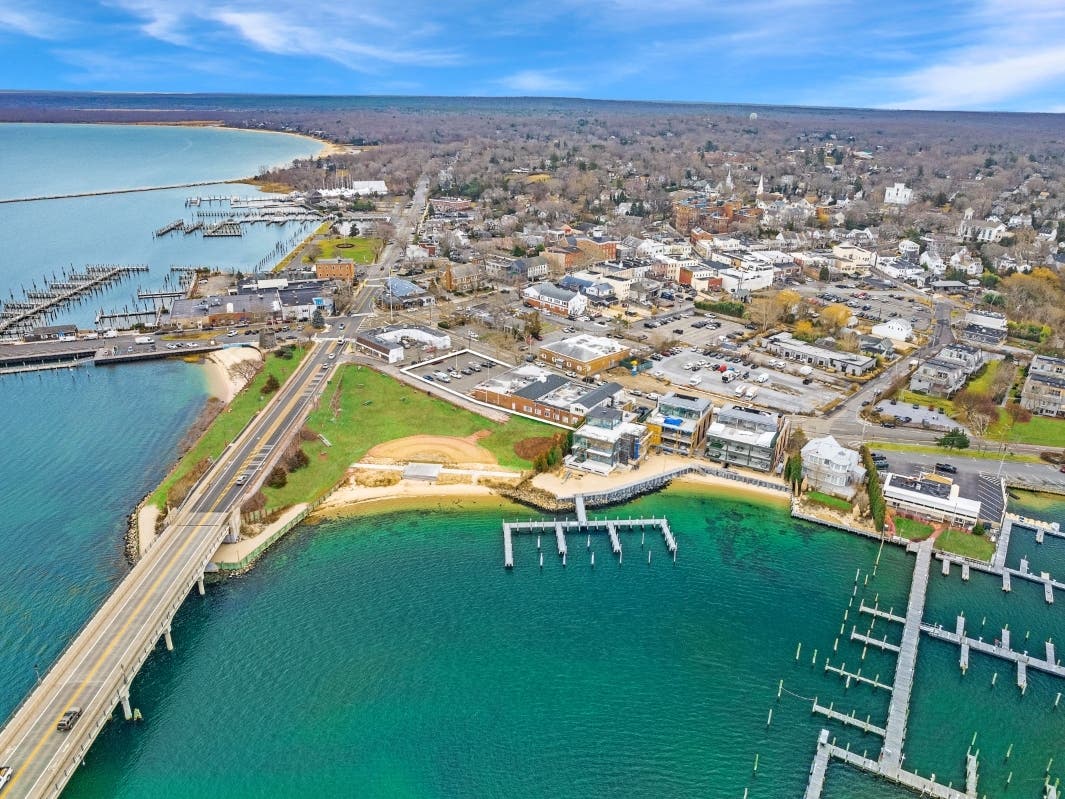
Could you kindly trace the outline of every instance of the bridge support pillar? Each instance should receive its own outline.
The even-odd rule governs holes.
[[[164,640],[167,651],[173,651],[174,647],[173,644],[171,627],[167,626],[164,631]]]
[[[224,539],[224,543],[236,543],[240,540],[241,524],[241,516],[240,507],[238,504],[231,512],[228,521],[227,533]]]
[[[121,695],[121,702],[124,718],[127,722],[132,719],[132,710],[130,702],[130,695],[128,689],[124,689]]]
[[[204,583],[202,575],[197,581],[197,586],[198,592],[200,596],[205,596],[205,588]]]

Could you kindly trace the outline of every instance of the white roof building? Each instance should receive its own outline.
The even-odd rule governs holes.
[[[871,334],[883,338],[888,338],[895,342],[904,343],[910,341],[913,337],[913,331],[912,324],[909,320],[901,318],[893,318],[871,327]]]

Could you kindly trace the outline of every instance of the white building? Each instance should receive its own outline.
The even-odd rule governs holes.
[[[913,337],[913,331],[912,324],[909,320],[901,318],[893,318],[871,327],[871,335],[890,339],[894,342],[903,343],[910,341]]]
[[[945,521],[949,526],[971,528],[979,520],[981,501],[960,496],[959,486],[949,479],[936,474],[923,474],[918,477],[909,477],[889,472],[885,477],[883,485],[883,494],[887,505],[905,514],[933,521]]]
[[[876,252],[851,243],[842,243],[832,248],[832,253],[836,260],[836,267],[838,271],[848,275],[867,275],[870,269],[877,266],[878,257]]]
[[[849,499],[864,478],[866,473],[857,451],[843,447],[831,436],[811,440],[801,449],[803,472],[803,477],[810,489]]]
[[[752,292],[767,288],[772,285],[776,273],[774,267],[762,267],[762,268],[742,270],[734,269],[725,269],[718,272],[722,282],[722,289],[732,294],[743,292]]]
[[[913,199],[913,190],[909,188],[903,183],[894,183],[894,185],[885,189],[885,195],[884,200],[885,204],[903,205],[907,205],[911,203]]]
[[[562,316],[577,316],[584,313],[588,303],[588,298],[577,292],[570,291],[546,282],[532,285],[523,290],[523,301],[525,305],[537,308]]]

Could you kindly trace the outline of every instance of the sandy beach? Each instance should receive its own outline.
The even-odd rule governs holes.
[[[228,404],[239,391],[247,384],[248,380],[232,371],[235,365],[248,361],[262,361],[262,356],[258,349],[251,347],[235,347],[213,352],[207,355],[204,362],[207,372],[207,383],[209,393]]]
[[[402,480],[395,485],[375,487],[352,485],[342,487],[333,492],[326,501],[315,510],[313,518],[332,518],[355,514],[368,505],[373,505],[375,513],[381,511],[386,504],[393,502],[399,507],[407,507],[430,504],[428,500],[492,500],[501,506],[510,503],[485,486],[468,483],[441,484],[412,480]]]

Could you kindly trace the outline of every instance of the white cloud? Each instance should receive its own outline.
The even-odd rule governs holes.
[[[1041,103],[1034,95],[1049,88],[1059,87],[1065,76],[1065,45],[1059,44],[1065,37],[1065,5],[1058,0],[1027,0],[1023,4],[1011,0],[985,0],[957,21],[962,33],[954,47],[944,50],[928,64],[883,80],[879,88],[891,98],[880,103],[883,107],[925,109],[995,109],[1037,106]],[[1028,110],[1047,110],[1038,106]]]
[[[523,94],[534,94],[557,93],[567,94],[577,91],[577,85],[570,81],[560,77],[552,71],[528,70],[523,70],[499,79],[498,83],[508,90]]]
[[[5,0],[0,0],[0,32],[5,30],[27,36],[43,39],[57,38],[60,27],[65,27],[61,21],[39,11],[35,10],[27,10],[25,3],[19,3],[18,6]]]
[[[421,47],[417,42],[432,29],[420,24],[400,25],[395,14],[379,13],[365,6],[355,9],[320,0],[277,0],[266,7],[261,3],[239,0],[217,3],[206,0],[186,0],[180,4],[165,0],[112,0],[116,5],[143,21],[139,29],[150,37],[173,45],[225,51],[233,46],[234,37],[256,49],[273,54],[327,59],[354,70],[373,71],[382,63],[434,66],[456,63],[457,57],[452,51]],[[380,46],[368,43],[387,39],[391,46]]]

